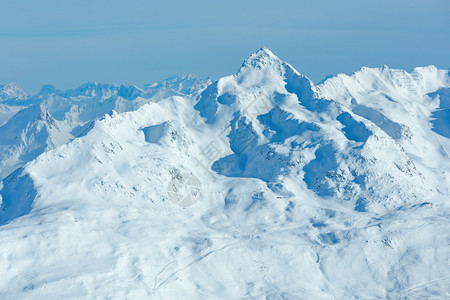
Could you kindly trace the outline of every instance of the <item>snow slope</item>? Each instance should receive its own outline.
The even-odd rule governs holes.
[[[448,101],[449,72],[432,67],[416,68],[412,73],[388,68],[363,68],[351,75],[339,75],[316,85],[264,47],[246,60],[236,74],[222,78],[208,85],[192,85],[192,78],[185,77],[193,89],[169,81],[143,88],[130,87],[117,98],[121,87],[90,84],[77,91],[56,92],[48,86],[40,93],[45,100],[18,113],[0,128],[1,145],[16,145],[20,156],[5,174],[1,189],[0,236],[2,247],[0,258],[0,296],[5,299],[68,298],[234,299],[251,298],[283,299],[449,298],[450,180]],[[135,101],[152,88],[170,89],[177,86],[179,92],[124,108],[114,101]],[[91,124],[82,133],[66,135],[84,122]],[[90,109],[75,110],[74,101]]]

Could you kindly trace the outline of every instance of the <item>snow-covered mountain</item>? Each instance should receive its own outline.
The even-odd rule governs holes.
[[[95,120],[113,111],[122,112],[134,110],[146,103],[159,100],[174,95],[180,95],[185,96],[191,94],[193,90],[205,88],[210,83],[210,79],[203,80],[191,75],[187,75],[179,77],[172,77],[162,82],[140,88],[133,85],[100,84],[93,82],[84,84],[75,90],[61,91],[50,85],[44,85],[39,93],[31,97],[20,94],[17,98],[9,98],[9,105],[0,106],[0,136],[0,179],[4,178],[17,169],[47,150],[53,149],[87,133],[91,128]],[[17,85],[9,85],[14,87],[18,90]],[[2,112],[4,116],[2,121]]]
[[[15,114],[21,109],[25,107],[28,96],[22,88],[18,85],[14,83],[8,83],[10,84],[0,85],[0,127],[4,124]]]
[[[0,102],[17,101],[21,101],[25,100],[29,97],[28,96],[24,90],[18,85],[14,83],[7,83],[9,84],[0,85]]]
[[[449,71],[430,66],[407,71],[387,68],[363,68],[351,75],[336,75],[317,85],[267,49],[263,48],[246,59],[236,74],[211,82],[201,81],[191,75],[141,87],[90,83],[72,91],[59,91],[49,85],[29,100],[34,103],[21,110],[0,127],[1,186],[0,239],[3,245],[0,258],[0,295],[4,298],[127,298],[177,299],[184,298],[229,299],[255,298],[278,299],[415,298],[449,297],[450,165]]]

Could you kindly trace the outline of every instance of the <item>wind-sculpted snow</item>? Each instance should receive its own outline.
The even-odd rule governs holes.
[[[158,84],[144,87],[88,84],[76,90],[61,92],[47,85],[28,105],[0,127],[0,144],[14,161],[2,157],[2,172],[0,226],[1,253],[0,258],[0,298],[43,298],[224,299],[260,298],[275,299],[444,298],[450,296],[448,269],[449,253],[450,146],[446,114],[449,84],[448,71],[432,67],[416,68],[412,73],[388,68],[364,68],[351,75],[336,75],[317,85],[264,47],[246,59],[236,74],[221,78],[207,86],[191,76],[172,78]]]

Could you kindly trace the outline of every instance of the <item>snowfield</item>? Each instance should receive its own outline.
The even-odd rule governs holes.
[[[61,91],[47,85],[35,96],[28,96],[15,84],[0,86],[0,200],[0,299],[416,299],[450,299],[450,72],[430,66],[413,69],[412,73],[387,67],[362,69],[350,75],[339,74],[317,85],[264,47],[245,60],[237,73],[212,82],[189,75],[142,87],[89,83],[75,90]]]

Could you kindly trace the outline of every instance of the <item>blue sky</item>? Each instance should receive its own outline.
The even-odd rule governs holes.
[[[50,83],[61,89],[74,88],[87,81],[142,84],[155,82],[175,74],[193,73],[203,77],[217,78],[235,73],[245,58],[263,46],[267,46],[277,55],[316,82],[330,74],[354,72],[362,66],[379,66],[383,65],[410,70],[414,67],[432,64],[442,68],[450,68],[450,0],[393,0],[364,1],[360,0],[274,1],[230,0],[226,1],[208,0],[179,1],[119,0],[0,0],[0,83],[17,82],[30,93],[36,93],[43,84]]]

